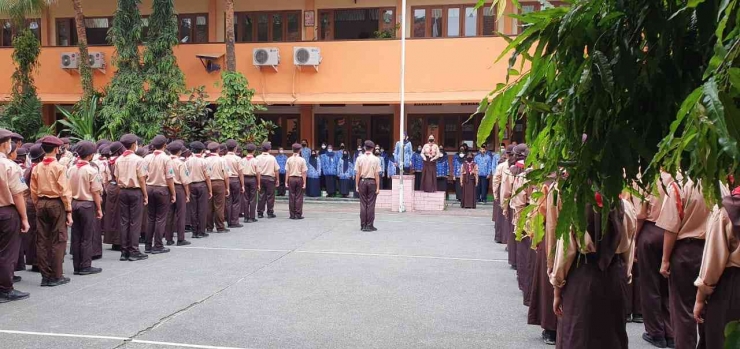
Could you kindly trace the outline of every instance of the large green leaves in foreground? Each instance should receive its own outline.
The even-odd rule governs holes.
[[[582,0],[571,2],[569,6],[514,16],[525,28],[521,34],[513,39],[499,58],[510,56],[510,73],[524,71],[517,79],[498,86],[480,105],[479,111],[485,113],[478,135],[479,142],[485,140],[497,124],[502,131],[517,118],[527,116],[526,138],[532,152],[528,160],[537,169],[528,176],[536,184],[543,183],[549,174],[565,169],[569,175],[558,180],[559,193],[563,206],[557,229],[557,237],[564,236],[572,226],[580,239],[585,231],[585,203],[594,203],[595,192],[601,193],[605,207],[613,207],[624,187],[638,179],[638,171],[642,169],[643,186],[647,187],[656,177],[659,163],[654,163],[659,144],[675,129],[679,134],[662,142],[673,145],[675,139],[687,141],[680,132],[691,131],[681,121],[672,126],[685,99],[706,82],[705,71],[714,64],[716,34],[722,15],[720,0],[695,1],[695,7],[687,8],[685,1],[623,0]],[[719,168],[728,168],[737,160],[713,154],[701,159],[704,172],[688,172],[692,176],[708,183],[719,178]],[[717,127],[693,139],[697,147],[711,147],[721,136]],[[694,149],[687,146],[688,154],[671,155],[672,164],[698,155]],[[718,110],[723,103],[721,95],[709,104]],[[493,6],[505,6],[505,1],[497,0]],[[659,154],[677,154],[664,148]],[[728,135],[723,142],[729,145],[732,134]],[[737,19],[732,16],[733,28]]]

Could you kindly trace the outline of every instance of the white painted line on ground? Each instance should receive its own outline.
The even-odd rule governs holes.
[[[167,342],[153,341],[133,339],[122,337],[90,335],[73,334],[57,333],[41,332],[23,331],[5,330],[0,330],[1,333],[32,336],[53,337],[75,338],[86,339],[95,339],[115,341],[131,343],[146,344],[165,346],[181,347],[205,349],[248,349],[250,348],[228,347],[191,344]]]
[[[433,256],[413,255],[391,254],[367,253],[346,252],[332,251],[316,251],[296,250],[295,253],[316,254],[348,255],[357,256],[386,257],[406,258],[427,259],[462,261],[492,262],[507,262],[507,259],[481,259],[473,258],[451,257]]]
[[[182,247],[177,247],[177,249],[186,249],[207,250],[211,250],[234,251],[240,251],[263,252],[289,252],[293,250],[285,249],[259,249],[239,248],[235,248],[213,247],[206,247],[192,246],[184,247],[180,246]]]

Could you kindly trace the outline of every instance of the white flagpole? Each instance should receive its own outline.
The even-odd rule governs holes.
[[[399,196],[399,212],[405,212],[404,199],[404,167],[405,161],[404,157],[405,149],[404,137],[405,131],[405,72],[406,50],[406,37],[407,7],[406,0],[402,0],[401,19],[401,51],[400,74],[400,117],[399,138],[402,146],[401,157],[399,161],[400,176],[399,185],[400,189]]]

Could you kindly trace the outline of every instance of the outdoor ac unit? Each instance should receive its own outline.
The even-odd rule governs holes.
[[[68,53],[61,53],[61,60],[60,65],[62,69],[78,69],[79,64],[78,59],[78,53],[70,52],[66,52]]]
[[[297,66],[311,66],[318,67],[321,62],[322,58],[320,53],[320,49],[316,47],[294,47],[294,64]]]
[[[105,67],[105,55],[101,52],[89,52],[89,63],[91,68],[94,69],[104,69]]]
[[[272,47],[268,47],[264,48],[255,48],[253,51],[253,64],[256,66],[275,66],[279,65],[280,61],[279,49]]]

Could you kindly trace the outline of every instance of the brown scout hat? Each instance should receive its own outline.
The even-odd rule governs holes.
[[[117,141],[112,143],[109,146],[109,150],[111,154],[111,155],[116,154],[122,150],[124,149],[124,147],[122,143]]]
[[[183,150],[183,145],[179,142],[175,141],[167,145],[167,149],[171,154],[175,154]]]
[[[13,133],[5,129],[0,129],[0,139],[11,138],[11,137]]]
[[[219,151],[220,145],[219,143],[215,142],[211,142],[207,145],[207,149],[211,152],[214,153]]]
[[[298,143],[294,143],[292,146],[293,153],[294,152],[298,152],[302,149],[302,145]]]
[[[138,138],[136,135],[132,134],[125,134],[120,138],[120,142],[124,147],[128,149],[129,148],[134,144],[138,142]]]
[[[233,149],[237,147],[238,145],[239,144],[235,141],[237,140],[230,139],[226,141],[225,144],[228,149]]]
[[[151,140],[151,144],[154,148],[158,149],[167,144],[167,139],[165,136],[161,135],[157,135]]]
[[[256,151],[256,145],[252,143],[248,143],[250,144],[247,144],[246,149],[248,152],[252,152]]]
[[[364,147],[367,148],[375,148],[375,143],[370,140],[366,140],[364,143]]]
[[[40,141],[42,145],[52,146],[57,147],[63,146],[64,144],[62,140],[54,136],[44,136]]]
[[[19,141],[23,141],[24,139],[25,138],[21,135],[17,133],[12,133],[11,135],[11,139],[15,142]]]
[[[262,147],[263,151],[270,151],[271,149],[271,142],[267,141],[262,144]]]
[[[41,158],[45,156],[45,152],[40,144],[35,144],[30,148],[29,152],[29,156],[32,160],[36,160]]]
[[[81,141],[76,144],[75,149],[76,153],[78,154],[80,158],[82,158],[86,157],[95,153],[96,149],[95,144],[91,142],[87,141]]]

